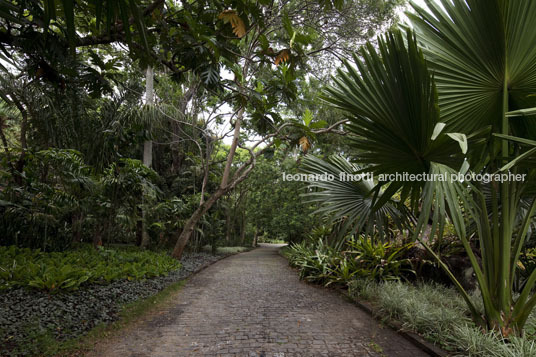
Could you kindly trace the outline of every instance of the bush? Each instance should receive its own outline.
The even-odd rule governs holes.
[[[78,288],[82,285],[91,283],[106,284],[119,279],[137,280],[147,278],[166,275],[169,271],[179,269],[181,265],[178,261],[167,255],[148,251],[106,249],[101,247],[97,250],[87,246],[77,250],[62,252],[44,253],[39,250],[11,247],[0,247],[0,290],[20,287],[46,290],[53,293],[63,290],[73,290]]]
[[[275,238],[271,238],[264,236],[262,236],[258,238],[258,243],[262,243],[279,244],[284,244],[288,243],[283,239]]]
[[[301,278],[313,282],[321,283],[328,285],[335,283],[344,285],[353,279],[357,277],[378,281],[399,280],[407,273],[413,273],[410,260],[402,258],[411,245],[406,245],[398,247],[385,243],[376,243],[364,238],[348,240],[345,251],[338,251],[327,245],[320,239],[314,244],[306,243],[294,244],[283,252],[289,260],[290,265],[299,269]]]
[[[222,247],[217,247],[216,250],[216,254],[224,254],[222,255],[229,254],[233,254],[243,252],[250,250],[250,248],[248,247],[236,246],[224,246]],[[212,247],[210,245],[206,245],[202,247],[202,251],[210,253],[212,251]]]

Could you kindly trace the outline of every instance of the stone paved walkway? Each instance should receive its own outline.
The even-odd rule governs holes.
[[[299,281],[297,273],[288,267],[287,261],[278,254],[276,245],[265,245],[255,250],[233,256],[216,263],[191,278],[176,295],[173,302],[158,312],[150,315],[125,334],[96,349],[93,354],[100,356],[278,356],[405,356],[411,357],[429,356],[392,330],[382,327],[367,314],[334,292]]]

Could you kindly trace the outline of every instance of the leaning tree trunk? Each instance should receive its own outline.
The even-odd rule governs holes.
[[[227,207],[226,212],[226,235],[225,239],[227,244],[229,244],[231,235],[231,208],[229,207]]]
[[[233,141],[230,148],[220,186],[214,194],[213,194],[205,201],[201,197],[201,203],[194,213],[190,216],[178,238],[172,254],[173,257],[180,259],[189,240],[197,224],[205,213],[211,208],[216,201],[234,187],[242,179],[238,179],[231,183],[229,181],[231,167],[238,143],[242,119],[244,112],[244,108],[241,108],[238,113],[234,128]]]
[[[245,213],[242,213],[241,217],[240,236],[240,240],[242,247],[244,244],[245,240],[246,228],[246,224]]]
[[[204,202],[196,210],[190,217],[183,228],[178,238],[172,254],[173,257],[180,259],[188,242],[198,223],[203,216],[214,204],[218,199],[226,193],[226,190],[220,188]]]

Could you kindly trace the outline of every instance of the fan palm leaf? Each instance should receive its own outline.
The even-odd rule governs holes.
[[[536,106],[536,98],[534,94],[536,86],[536,28],[532,23],[536,15],[536,2],[521,0],[442,0],[438,1],[427,1],[427,8],[412,3],[415,13],[408,13],[420,43],[433,71],[438,90],[442,121],[446,122],[450,130],[471,133],[490,124],[496,133],[502,131],[503,107],[503,93],[507,91],[507,103],[509,110],[521,109]],[[512,129],[516,135],[526,137],[536,137],[536,120],[512,119]]]
[[[318,175],[333,175],[333,181],[324,181],[320,180],[310,182],[309,187],[313,190],[306,194],[310,201],[319,203],[320,207],[317,212],[329,214],[330,218],[341,223],[339,233],[336,242],[336,247],[341,246],[346,234],[350,232],[364,232],[372,236],[376,234],[382,239],[386,237],[389,219],[400,229],[407,228],[410,224],[412,217],[405,206],[399,202],[391,199],[376,210],[373,210],[373,198],[371,194],[375,184],[365,175],[359,174],[360,169],[340,156],[333,156],[327,162],[309,154],[303,162],[302,170],[307,174]]]

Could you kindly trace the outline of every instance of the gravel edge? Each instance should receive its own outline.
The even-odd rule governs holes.
[[[29,342],[35,339],[34,333],[48,329],[59,342],[85,336],[90,331],[99,324],[108,324],[118,320],[123,307],[127,304],[146,299],[157,294],[171,284],[186,280],[214,263],[241,252],[213,256],[205,253],[191,253],[185,255],[185,259],[181,259],[182,268],[163,276],[137,281],[119,280],[107,285],[92,285],[74,292],[64,294],[50,295],[44,292],[19,289],[3,292],[0,296],[0,356],[4,356],[39,353],[37,346],[33,347]]]

